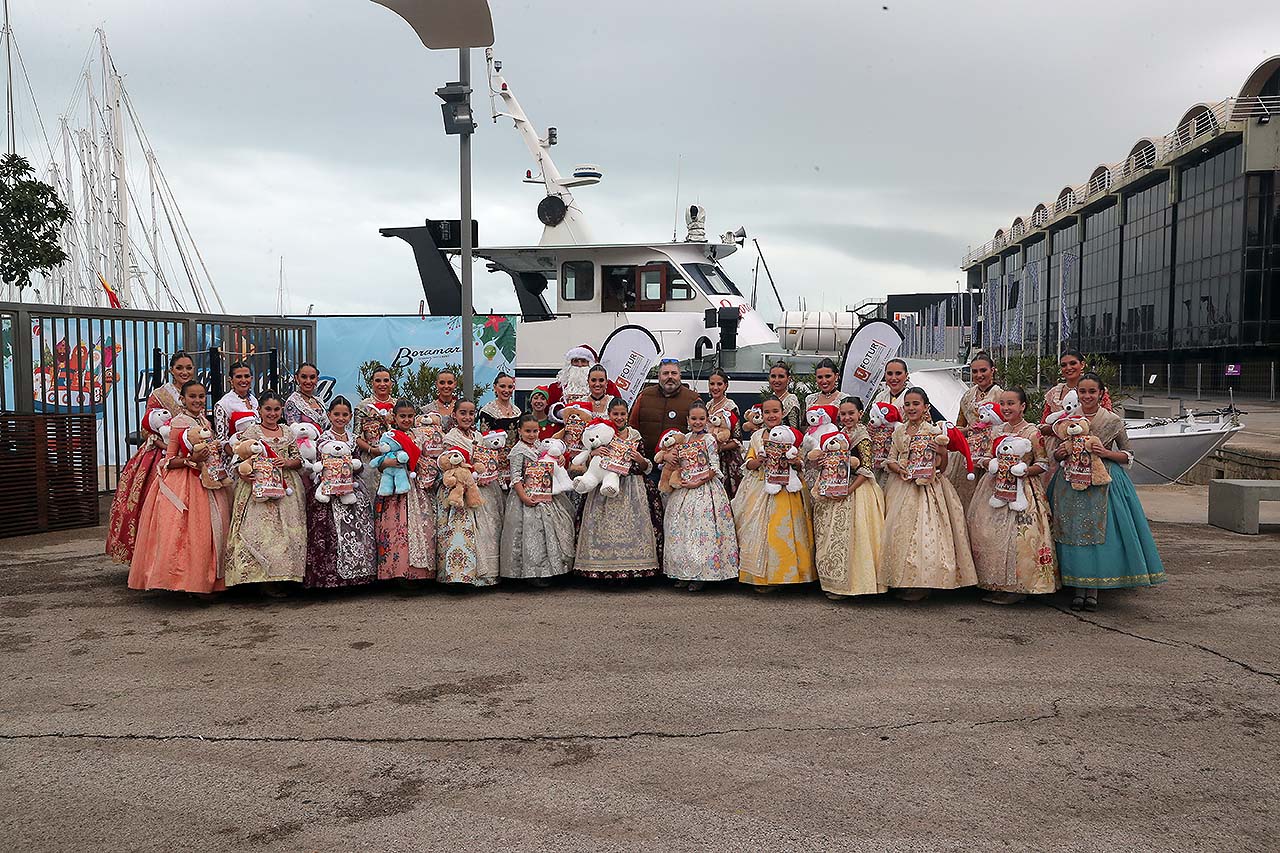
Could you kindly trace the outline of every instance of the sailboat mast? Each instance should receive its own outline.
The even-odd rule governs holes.
[[[6,79],[7,128],[8,154],[13,156],[16,152],[16,140],[13,90],[12,37],[10,23],[9,0],[4,0],[3,4],[4,20],[4,30],[6,54],[6,64],[7,68]]]

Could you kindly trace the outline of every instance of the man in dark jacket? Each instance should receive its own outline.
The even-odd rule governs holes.
[[[633,403],[629,423],[641,433],[645,455],[652,458],[661,435],[669,429],[687,430],[687,418],[690,407],[700,400],[700,396],[682,383],[679,365],[675,359],[664,359],[660,362],[657,383],[642,390]]]

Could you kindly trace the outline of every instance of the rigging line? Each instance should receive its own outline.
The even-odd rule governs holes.
[[[94,46],[94,41],[91,37],[90,43],[86,49],[84,57],[81,63],[80,68],[72,94],[68,101],[66,109],[62,112],[61,116],[69,116],[78,104],[79,98],[83,91],[83,78],[90,70],[91,59]]]
[[[168,204],[163,193],[160,196],[161,205],[171,232],[175,239],[175,246],[181,259],[189,281],[198,308],[205,313],[209,313],[207,304],[203,298],[200,288],[191,268],[177,232]]]
[[[151,152],[158,183],[173,200],[175,210],[190,243],[194,254],[204,273],[206,281],[212,291],[220,309],[225,314],[226,309],[219,292],[211,277],[202,255],[173,193],[158,159],[154,157],[154,151],[133,105],[131,97],[121,81],[120,92],[131,121],[140,139]]]
[[[49,153],[51,162],[56,162],[56,157],[53,152],[33,88],[30,77],[25,65],[20,48],[10,31],[9,38],[12,45],[25,81],[27,85],[28,93],[31,99],[37,122]]]

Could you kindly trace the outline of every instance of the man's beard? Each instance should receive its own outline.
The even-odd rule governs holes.
[[[589,385],[588,381],[589,367],[576,367],[572,365],[566,365],[558,373],[557,380],[565,397],[575,396],[584,397],[589,395]]]
[[[675,393],[679,390],[681,383],[679,379],[671,379],[669,380],[662,380],[659,384],[664,393],[669,396]]]

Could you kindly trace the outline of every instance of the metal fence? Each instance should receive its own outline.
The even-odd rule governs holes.
[[[4,346],[3,382],[0,386],[0,412],[96,415],[98,432],[98,485],[104,491],[114,490],[120,469],[133,451],[127,437],[137,431],[148,394],[167,379],[167,355],[179,349],[188,351],[196,362],[197,376],[209,386],[210,407],[222,394],[225,368],[238,359],[253,364],[259,391],[271,388],[283,391],[299,362],[315,358],[315,321],[277,317],[209,315],[0,303],[0,329]]]
[[[1280,378],[1280,362],[1271,359],[1239,362],[1207,361],[1192,361],[1177,363],[1144,363],[1120,365],[1118,384],[1127,396],[1165,396],[1199,400],[1225,398],[1231,396],[1244,399],[1266,400],[1272,402],[1277,401],[1277,383]]]

